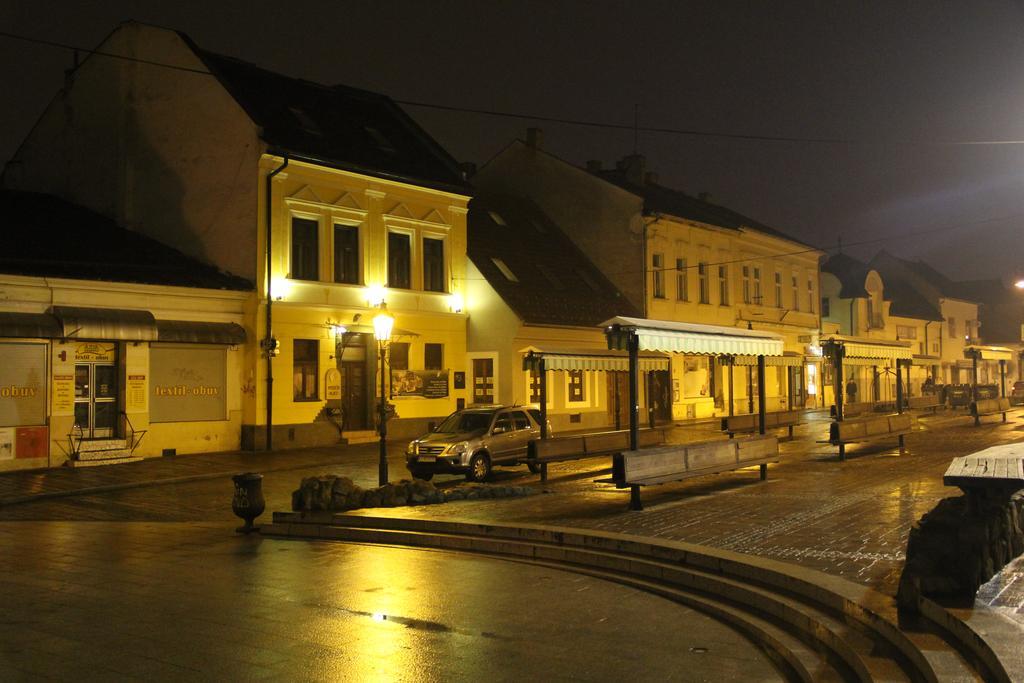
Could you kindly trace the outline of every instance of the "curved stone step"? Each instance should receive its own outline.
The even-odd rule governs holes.
[[[360,516],[340,516],[326,526],[301,526],[290,534],[355,541],[454,549],[571,564],[574,570],[581,568],[603,571],[611,578],[638,577],[650,583],[696,593],[734,606],[759,619],[772,621],[800,637],[809,646],[829,659],[831,665],[852,680],[935,680],[929,669],[917,670],[882,638],[874,637],[860,624],[784,593],[774,593],[768,589],[684,563],[610,551],[599,547],[582,547],[566,542],[555,544],[543,540],[525,540],[500,528],[483,528],[449,523],[439,524],[445,529],[421,531],[422,521],[390,520],[385,523]]]

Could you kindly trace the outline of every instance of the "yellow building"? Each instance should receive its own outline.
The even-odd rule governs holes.
[[[648,319],[709,324],[736,329],[764,331],[782,336],[786,355],[767,370],[766,391],[768,410],[818,406],[820,359],[815,355],[818,326],[818,260],[821,253],[771,228],[709,201],[707,197],[694,197],[659,184],[655,175],[645,171],[643,156],[631,155],[610,170],[593,161],[581,169],[544,151],[541,131],[531,128],[525,141],[515,141],[481,168],[474,181],[483,191],[528,198],[556,223],[619,290],[626,301]],[[701,418],[733,412],[746,413],[757,409],[754,359],[738,357],[731,372],[719,357],[692,355],[673,362],[669,373],[650,372],[646,393],[659,420]]]
[[[98,212],[119,224],[256,284],[244,307],[245,343],[240,382],[240,443],[246,448],[314,445],[372,438],[380,383],[378,350],[372,336],[372,319],[383,301],[394,318],[396,333],[388,348],[385,389],[397,415],[388,431],[398,437],[423,430],[429,420],[445,416],[465,398],[466,320],[462,304],[465,261],[465,220],[469,191],[459,165],[387,96],[344,86],[327,86],[275,74],[236,59],[207,52],[178,32],[128,21],[115,29],[73,72],[7,167],[3,178],[8,187],[52,193]]]
[[[0,470],[123,462],[142,457],[239,449],[242,421],[242,387],[244,380],[245,308],[252,295],[252,283],[217,271],[145,237],[125,231],[98,214],[47,195],[1,191],[0,220],[8,238],[0,270],[0,287],[4,294],[0,309]]]

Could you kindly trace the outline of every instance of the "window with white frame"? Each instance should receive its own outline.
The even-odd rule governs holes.
[[[801,310],[800,301],[799,282],[799,278],[798,274],[794,272],[791,277],[792,294],[793,302],[793,308],[796,312]]]
[[[761,270],[759,266],[754,266],[752,269],[753,302],[759,305],[763,304],[761,274]]]
[[[652,256],[652,275],[653,285],[652,289],[654,298],[662,299],[666,298],[665,292],[664,275],[664,255],[660,253],[654,253]]]
[[[358,284],[360,279],[359,227],[341,224],[334,224],[334,279],[335,283]]]
[[[774,286],[775,306],[779,308],[783,308],[782,277],[782,273],[778,271],[774,271]]]
[[[412,236],[408,233],[393,230],[388,232],[388,249],[387,260],[388,270],[387,275],[389,288],[410,289],[412,284],[411,266],[412,262]]]
[[[747,304],[751,303],[751,296],[752,292],[750,278],[750,266],[745,264],[742,268],[742,299],[743,303]]]
[[[291,264],[290,275],[292,279],[315,281],[319,279],[319,253],[318,244],[319,222],[314,219],[293,216],[291,228]]]
[[[679,301],[688,301],[688,283],[687,262],[685,258],[676,258],[676,299]]]
[[[729,290],[728,265],[719,265],[718,268],[719,292],[719,303],[723,306],[728,306],[730,301]]]
[[[710,304],[709,283],[709,265],[705,262],[698,262],[698,269],[699,301],[702,304]]]
[[[807,282],[808,310],[811,314],[815,313],[815,303],[817,298],[815,292],[814,281],[812,277],[808,277]]]
[[[585,400],[585,376],[583,370],[570,370],[568,373],[567,400],[570,402],[581,402]]]
[[[423,290],[433,292],[446,292],[445,279],[444,239],[424,237],[422,241],[423,281]]]

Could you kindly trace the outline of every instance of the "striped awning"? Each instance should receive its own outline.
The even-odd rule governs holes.
[[[626,350],[627,333],[635,333],[641,351],[703,355],[718,355],[783,356],[783,341],[781,336],[769,332],[700,324],[622,317],[617,317],[603,323],[610,349]]]
[[[1004,347],[981,345],[967,345],[964,350],[964,355],[970,359],[972,353],[979,353],[979,360],[994,361],[1000,360],[1009,361],[1013,360],[1014,355],[1011,349]]]
[[[870,340],[855,338],[844,338],[836,336],[823,341],[824,344],[833,343],[841,345],[844,349],[844,359],[893,360],[912,359],[912,353],[909,342]]]
[[[804,364],[805,358],[803,354],[796,354],[791,352],[787,352],[782,356],[765,356],[765,365],[768,367],[799,367]],[[732,363],[737,366],[757,366],[757,356],[746,356],[735,356]],[[813,360],[821,360],[817,358]]]
[[[592,371],[628,371],[628,353],[624,351],[593,349],[578,349],[530,346],[520,350],[523,355],[523,370],[536,370],[538,362],[543,358],[546,370],[557,371],[585,370]],[[669,358],[663,355],[650,353],[640,353],[638,359],[638,370],[643,371],[669,370]]]

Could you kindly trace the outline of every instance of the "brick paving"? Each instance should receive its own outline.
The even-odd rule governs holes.
[[[469,501],[429,507],[371,511],[376,513],[514,523],[556,524],[692,542],[796,563],[856,581],[891,594],[895,592],[910,527],[943,497],[960,494],[958,490],[944,487],[940,478],[952,458],[996,444],[1018,441],[1024,428],[1024,415],[1015,409],[1006,425],[990,418],[977,428],[964,413],[921,417],[917,431],[907,437],[905,454],[899,455],[895,444],[883,441],[850,448],[847,461],[840,462],[833,447],[816,442],[825,438],[828,421],[824,414],[810,414],[792,442],[782,442],[782,463],[770,467],[768,481],[760,482],[754,469],[643,489],[645,511],[626,511],[627,493],[595,482],[607,465],[607,458],[552,465],[545,495],[519,499]],[[0,519],[206,521],[231,519],[229,473],[247,469],[264,471],[268,510],[289,508],[290,494],[301,477],[328,471],[349,476],[365,487],[376,484],[376,445],[361,446],[274,453],[184,456],[115,467],[0,476]],[[193,475],[213,478],[152,487],[97,492],[17,505],[2,504],[32,491],[65,493],[86,484],[102,486],[124,481],[170,480]],[[711,423],[672,430],[673,441],[718,437]],[[496,471],[497,481],[541,484],[523,468]],[[400,444],[393,444],[390,457],[392,478],[405,477]],[[434,481],[440,485],[456,479],[438,476]]]

